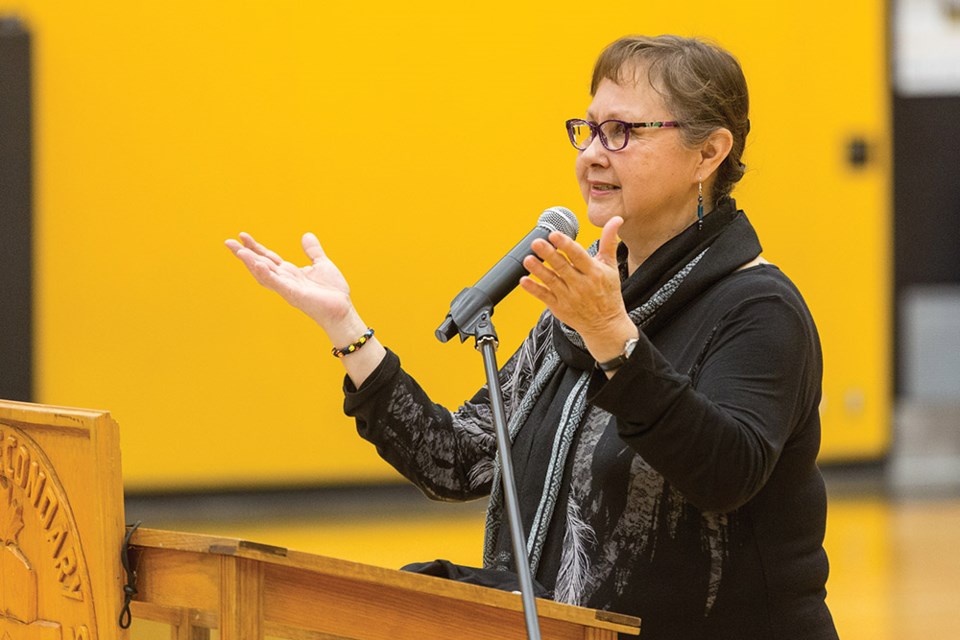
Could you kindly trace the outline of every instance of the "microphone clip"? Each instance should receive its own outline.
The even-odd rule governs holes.
[[[459,334],[461,342],[465,342],[469,337],[482,338],[481,334],[493,330],[489,319],[493,314],[494,306],[487,293],[477,287],[469,287],[462,290],[451,302],[450,310],[439,328],[435,331],[435,335],[440,342],[445,343],[455,336]]]

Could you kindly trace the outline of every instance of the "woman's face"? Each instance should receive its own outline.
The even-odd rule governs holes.
[[[577,178],[586,203],[588,220],[597,227],[603,226],[611,217],[619,215],[625,220],[619,236],[629,244],[632,238],[650,240],[668,239],[696,220],[698,169],[701,158],[699,150],[683,146],[678,128],[638,128],[633,130],[626,147],[614,153],[603,147],[598,137],[594,138],[586,150],[579,152],[576,163]],[[600,83],[586,115],[587,120],[598,123],[611,119],[633,122],[666,121],[678,119],[665,106],[659,93],[651,86],[643,69],[636,73],[625,73],[623,85],[606,79]]]

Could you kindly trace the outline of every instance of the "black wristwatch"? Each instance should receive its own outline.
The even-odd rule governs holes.
[[[596,367],[605,372],[609,372],[618,369],[626,363],[633,352],[640,338],[632,338],[625,341],[623,352],[615,358],[602,362],[596,362]]]

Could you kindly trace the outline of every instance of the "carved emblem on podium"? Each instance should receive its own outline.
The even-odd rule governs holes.
[[[13,426],[0,423],[0,542],[4,546],[0,550],[0,640],[94,640],[96,636],[95,614],[90,594],[88,573],[72,510],[66,494],[45,454],[29,436]]]

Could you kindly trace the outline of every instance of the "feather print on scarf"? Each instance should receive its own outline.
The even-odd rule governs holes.
[[[590,582],[590,552],[596,544],[596,535],[591,526],[581,517],[580,507],[572,495],[567,501],[566,523],[560,569],[554,595],[555,601],[575,605],[581,605],[580,599]]]

